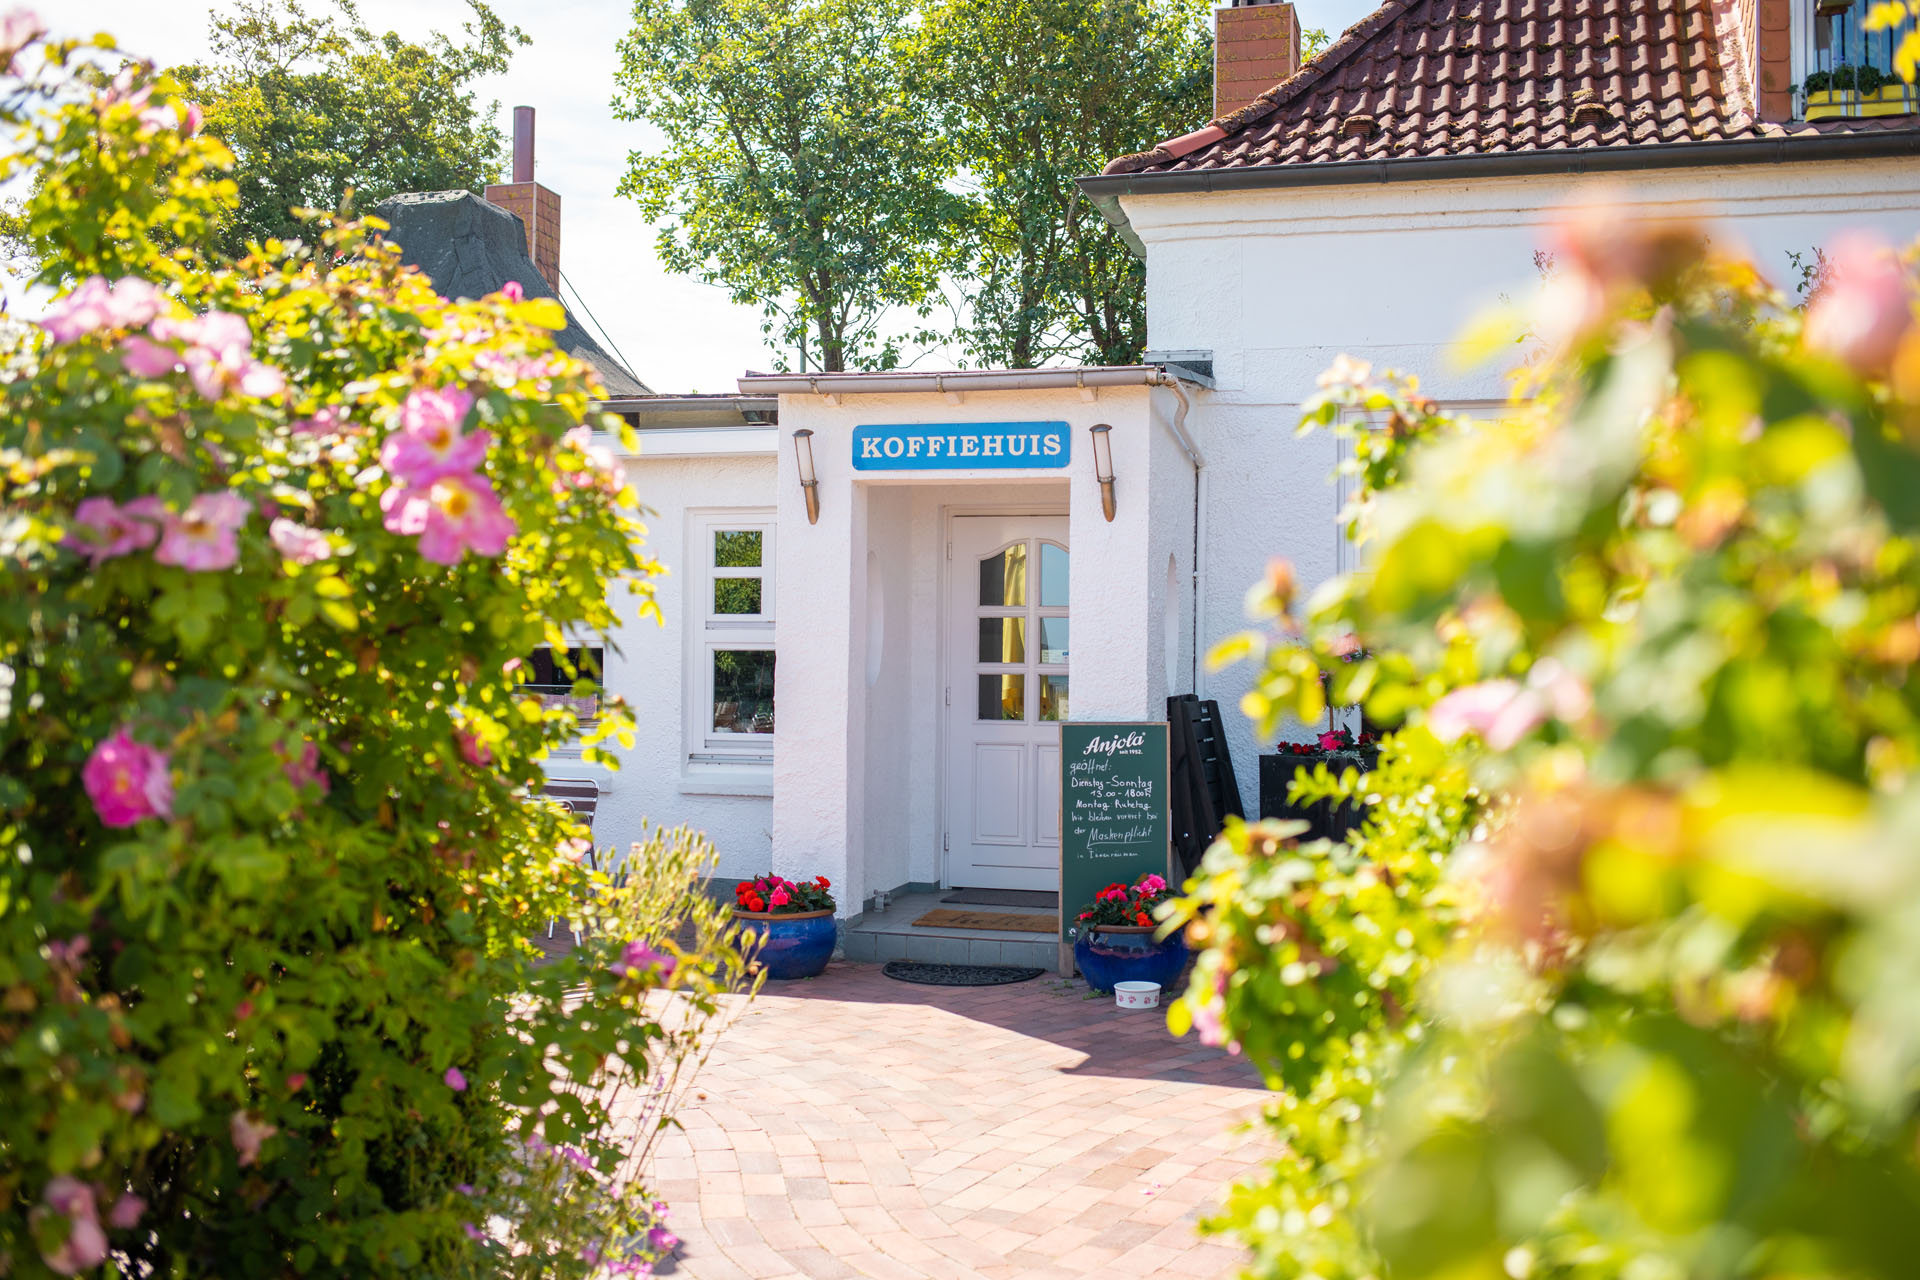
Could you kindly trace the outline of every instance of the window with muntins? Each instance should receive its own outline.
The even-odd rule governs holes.
[[[690,700],[690,760],[697,764],[771,764],[774,737],[776,654],[774,648],[775,586],[772,574],[774,528],[768,512],[701,513],[694,522],[692,550],[702,570],[694,589],[696,639],[688,653],[696,669],[688,673]]]

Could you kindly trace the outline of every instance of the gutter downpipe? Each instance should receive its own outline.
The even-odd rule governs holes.
[[[1169,427],[1179,445],[1189,458],[1194,470],[1194,488],[1192,568],[1192,588],[1193,602],[1190,633],[1191,657],[1191,682],[1196,697],[1205,700],[1205,668],[1199,645],[1201,609],[1205,597],[1207,541],[1203,534],[1209,487],[1209,475],[1204,458],[1184,426],[1191,404],[1179,379],[1163,373],[1157,384],[1169,387],[1177,398],[1178,407]]]

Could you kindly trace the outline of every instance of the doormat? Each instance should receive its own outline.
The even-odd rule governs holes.
[[[918,985],[950,986],[992,986],[1027,981],[1048,971],[1038,968],[988,965],[955,965],[893,960],[883,967],[884,976]]]
[[[961,888],[940,899],[942,903],[988,906],[1017,907],[1057,910],[1059,905],[1058,892],[977,888]]]
[[[941,910],[936,908],[911,922],[914,927],[923,927],[1024,932],[1044,934],[1058,933],[1058,917],[1015,913]]]

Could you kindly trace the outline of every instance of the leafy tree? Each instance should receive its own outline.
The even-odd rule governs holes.
[[[621,42],[616,115],[653,124],[665,132],[669,146],[661,155],[632,154],[621,187],[651,220],[666,219],[657,242],[666,265],[728,289],[735,300],[762,307],[765,333],[796,352],[800,368],[892,367],[902,356],[902,337],[885,329],[901,309],[925,316],[945,259],[941,247],[958,205],[943,184],[951,171],[950,151],[931,126],[900,43],[914,15],[907,0],[636,0],[633,29]]]
[[[590,441],[591,369],[552,346],[561,308],[509,292],[449,303],[360,226],[344,221],[216,270],[193,247],[228,210],[230,152],[204,135],[176,83],[133,64],[103,90],[73,76],[76,42],[42,43],[30,14],[0,18],[0,113],[15,140],[0,157],[0,179],[29,178],[21,223],[55,300],[33,331],[7,330],[0,418],[0,1029],[0,1251],[8,1275],[583,1277],[639,1267],[671,1244],[633,1164],[740,965],[699,878],[712,850],[685,831],[650,839],[621,876],[594,870],[581,827],[535,798],[547,752],[583,733],[577,714],[517,688],[522,654],[611,631],[622,606],[650,611],[652,574],[619,470]],[[541,968],[528,938],[554,917],[589,920],[595,932],[575,955]],[[574,694],[603,702],[586,754],[631,729],[624,707],[575,671]],[[663,988],[682,993],[669,1026],[646,1003]],[[615,1114],[637,1100],[646,1132],[626,1132]],[[702,946],[675,945],[684,920]]]
[[[235,155],[239,206],[221,219],[216,247],[237,257],[250,241],[301,234],[293,208],[338,209],[350,189],[363,206],[407,190],[479,189],[500,176],[505,138],[494,122],[499,104],[479,105],[470,86],[481,77],[505,73],[515,47],[529,43],[529,36],[503,23],[483,0],[466,0],[473,14],[460,41],[436,32],[423,44],[371,30],[353,0],[325,0],[331,11],[310,12],[297,0],[239,0],[234,10],[211,17],[211,60],[174,69],[172,73],[203,108],[207,131],[225,142]]]
[[[950,339],[979,364],[1029,367],[1060,357],[1093,363],[1131,364],[1146,348],[1144,265],[1078,190],[1074,178],[1099,171],[1109,159],[1192,129],[1212,113],[1211,5],[1203,0],[934,0],[917,32],[918,87],[955,152],[968,197],[969,213],[957,230],[962,253],[957,290],[965,299]],[[1305,57],[1325,44],[1325,32],[1308,32]]]
[[[1920,802],[1920,257],[1849,239],[1829,247],[1830,278],[1803,310],[1689,227],[1652,227],[1602,208],[1569,219],[1531,328],[1545,342],[1502,419],[1477,422],[1445,415],[1413,383],[1342,360],[1304,420],[1349,435],[1360,496],[1347,519],[1371,552],[1369,574],[1337,581],[1302,605],[1281,571],[1263,594],[1271,628],[1227,647],[1263,665],[1248,709],[1265,722],[1320,713],[1324,672],[1335,699],[1399,724],[1374,775],[1317,778],[1302,792],[1364,802],[1368,819],[1349,843],[1291,848],[1278,825],[1230,829],[1179,910],[1210,948],[1171,1019],[1252,1056],[1279,1092],[1271,1116],[1285,1147],[1270,1177],[1235,1190],[1223,1220],[1254,1244],[1259,1275],[1330,1280],[1907,1277],[1920,1246],[1920,1018],[1916,1018],[1916,817]]]

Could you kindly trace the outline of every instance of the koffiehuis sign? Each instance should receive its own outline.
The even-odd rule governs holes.
[[[1067,466],[1071,452],[1068,425],[1064,420],[1035,422],[874,424],[856,426],[852,434],[853,466],[858,470],[1018,469],[1055,469]]]

